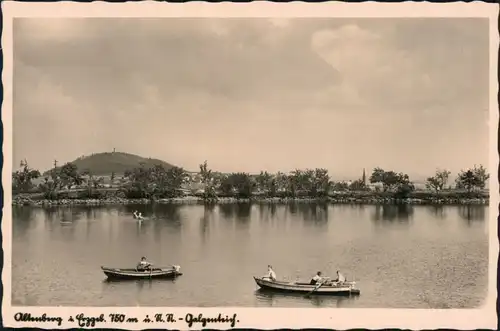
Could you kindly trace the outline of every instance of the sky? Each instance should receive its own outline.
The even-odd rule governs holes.
[[[44,170],[51,167],[55,158],[64,164],[82,155],[113,150],[161,159],[189,170],[196,170],[205,159],[214,170],[229,172],[290,171],[297,168],[327,168],[333,178],[358,178],[365,167],[369,173],[375,166],[424,178],[445,167],[454,173],[477,164],[488,164],[489,43],[487,18],[295,18],[291,19],[179,18],[15,18],[14,25],[13,151],[15,166],[24,158],[33,167]]]

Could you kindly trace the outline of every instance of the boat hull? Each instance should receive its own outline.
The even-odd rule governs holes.
[[[349,283],[346,285],[338,286],[324,285],[320,287],[315,290],[316,286],[304,283],[295,283],[276,281],[272,281],[260,278],[254,277],[255,282],[262,290],[269,291],[285,293],[298,293],[316,295],[332,295],[345,296],[358,295],[360,294],[360,290],[354,287],[353,283]]]
[[[182,273],[175,269],[161,269],[157,268],[150,271],[138,271],[134,269],[122,269],[114,268],[100,267],[108,279],[119,280],[147,279],[172,279],[182,275]]]

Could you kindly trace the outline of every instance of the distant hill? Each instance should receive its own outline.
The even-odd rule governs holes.
[[[159,159],[145,158],[137,155],[119,152],[105,152],[103,153],[98,153],[87,156],[83,156],[71,162],[77,166],[80,171],[89,170],[94,175],[109,175],[113,173],[117,175],[123,174],[126,170],[130,170],[134,168],[139,167],[141,163],[145,164],[146,166],[161,165],[168,169],[174,166]],[[44,173],[47,174],[48,170]]]

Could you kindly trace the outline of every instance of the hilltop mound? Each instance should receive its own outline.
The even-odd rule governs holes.
[[[109,175],[113,173],[117,175],[122,174],[126,171],[138,167],[142,164],[145,164],[145,166],[162,165],[167,169],[173,167],[173,165],[158,159],[146,158],[132,154],[117,152],[103,152],[81,157],[71,162],[77,166],[80,171],[88,170],[95,175]]]

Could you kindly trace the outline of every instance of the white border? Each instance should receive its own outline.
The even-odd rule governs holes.
[[[51,3],[21,3],[8,1],[2,3],[4,23],[2,39],[4,54],[4,69],[3,73],[4,95],[2,118],[5,133],[3,151],[5,160],[2,177],[5,190],[2,228],[4,257],[4,268],[2,274],[4,293],[2,308],[4,326],[16,327],[66,328],[79,326],[74,323],[65,322],[60,326],[50,323],[19,323],[12,318],[17,311],[39,315],[43,314],[67,317],[80,313],[90,316],[98,316],[102,313],[109,321],[108,314],[120,312],[130,317],[141,317],[159,312],[171,312],[180,317],[190,313],[196,316],[201,313],[206,317],[219,314],[233,316],[236,312],[238,321],[236,328],[331,328],[340,329],[363,328],[377,329],[385,328],[424,329],[446,328],[461,329],[474,329],[479,328],[496,329],[497,324],[496,307],[496,279],[498,254],[497,227],[497,208],[499,201],[499,188],[497,175],[498,159],[497,146],[498,106],[496,100],[498,86],[496,77],[499,39],[497,29],[498,5],[478,2],[437,4],[431,3],[412,3],[384,4],[372,2],[355,4],[343,3],[327,3],[307,4],[302,2],[284,3],[251,3],[245,4],[223,3],[213,4],[198,2],[182,4],[173,4],[150,2],[117,4],[98,2],[84,4],[67,2]],[[490,165],[491,172],[490,193],[490,206],[489,293],[487,302],[482,308],[438,310],[422,309],[365,309],[269,308],[233,308],[229,307],[215,308],[142,308],[126,307],[122,308],[50,307],[11,307],[11,191],[7,188],[11,187],[12,157],[12,18],[17,17],[186,17],[198,17],[482,17],[489,18],[490,28]],[[188,329],[187,323],[179,321],[173,324],[142,323],[132,324],[98,323],[95,327],[102,328],[113,327],[127,329],[162,328]],[[230,324],[207,324],[207,328],[230,329]],[[191,329],[202,329],[202,325],[194,324]]]

